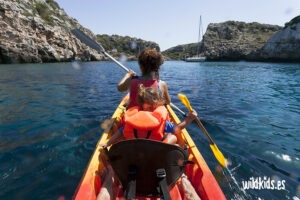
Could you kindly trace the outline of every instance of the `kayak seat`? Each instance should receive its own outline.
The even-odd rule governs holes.
[[[168,189],[173,187],[174,185],[181,176],[185,170],[185,167],[188,162],[188,155],[186,150],[178,146],[157,141],[144,139],[132,139],[121,141],[112,145],[110,149],[106,149],[106,152],[112,167],[122,186],[125,196],[138,196],[159,197],[163,195],[164,199],[168,199]],[[172,197],[172,199],[176,199],[176,197]]]

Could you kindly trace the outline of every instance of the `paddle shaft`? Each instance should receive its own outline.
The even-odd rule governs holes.
[[[209,134],[206,130],[205,128],[198,117],[197,116],[195,120],[198,125],[206,136],[210,143],[210,144],[214,145],[215,144]],[[192,111],[193,110],[189,100],[188,99],[185,95],[179,93],[178,96],[182,103],[186,106],[189,111]]]
[[[187,117],[186,113],[184,112],[175,105],[172,103],[170,103],[170,106],[178,111],[185,117]]]
[[[109,58],[124,70],[127,72],[129,71],[129,69],[123,65],[109,54],[105,51],[102,52],[102,53]]]
[[[198,117],[195,119],[195,120],[198,125],[206,136],[210,143],[210,144],[215,145],[215,144],[211,137],[208,133]]]
[[[210,136],[204,127],[199,118],[196,118],[196,121],[199,126],[206,136],[210,143],[214,145],[215,144]],[[108,57],[117,64],[123,69],[127,72],[130,70],[127,68],[115,59],[105,51],[101,52]],[[170,103],[170,106],[174,108],[178,111],[184,116],[186,117],[187,116],[185,112],[184,112],[175,105],[172,103]]]
[[[114,62],[120,67],[127,72],[129,72],[129,69],[122,64],[114,58],[108,53],[105,50],[102,46],[85,34],[85,33],[78,29],[75,29],[71,31],[79,40],[91,48],[99,52],[103,53],[103,54]],[[185,113],[172,103],[170,105],[177,110],[184,116],[186,117],[187,116]]]
[[[127,72],[130,70],[122,64],[105,51],[105,50],[102,46],[92,39],[82,31],[78,29],[74,29],[70,31],[80,40],[80,41],[98,52],[100,52],[102,53],[109,58],[124,70]]]
[[[227,166],[227,162],[221,151],[218,148],[216,144],[215,144],[210,136],[199,119],[198,117],[194,120],[196,120],[196,122],[209,141],[210,143],[210,147],[214,155],[217,160],[222,166],[226,168]],[[179,93],[178,96],[178,97],[181,101],[188,109],[190,112],[192,109],[192,107],[188,99],[185,95]]]

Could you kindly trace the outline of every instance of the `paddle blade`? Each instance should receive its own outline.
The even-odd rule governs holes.
[[[178,96],[178,97],[181,101],[187,108],[190,112],[192,110],[192,108],[188,99],[184,94],[179,93]]]
[[[210,147],[213,152],[214,155],[217,160],[220,164],[222,166],[225,168],[227,168],[227,162],[225,158],[216,145],[217,144],[210,144]]]
[[[210,143],[210,147],[213,152],[214,155],[217,160],[220,164],[222,166],[225,168],[227,168],[227,162],[225,158],[216,145],[213,141],[212,139],[201,122],[197,117],[196,120],[196,121],[199,126],[205,135],[208,139]],[[181,101],[188,109],[190,112],[192,109],[192,108],[188,99],[185,95],[179,93],[178,96],[178,97]]]
[[[100,52],[104,53],[105,51],[103,47],[93,40],[83,32],[81,30],[77,29],[73,29],[72,31],[71,29],[72,34],[74,34],[80,41],[88,46],[93,49]]]

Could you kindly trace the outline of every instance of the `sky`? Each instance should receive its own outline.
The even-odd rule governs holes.
[[[198,42],[200,15],[204,34],[209,23],[221,23],[229,20],[247,22],[245,23],[255,22],[274,25],[284,26],[284,24],[300,14],[300,0],[204,0],[109,0],[56,0],[60,7],[64,9],[68,15],[78,20],[80,24],[89,29],[95,34],[102,34],[127,36],[139,38],[148,41],[156,42],[160,47],[162,51],[178,45]]]

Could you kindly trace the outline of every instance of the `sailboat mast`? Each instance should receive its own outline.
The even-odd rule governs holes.
[[[189,57],[185,59],[185,61],[190,62],[202,62],[206,60],[206,58],[204,53],[203,51],[200,56],[200,52],[200,46],[203,41],[203,31],[201,15],[200,14],[199,27],[199,32],[198,37],[197,50],[196,55],[192,55],[192,57]],[[194,50],[193,49],[192,54],[194,54]]]
[[[200,42],[202,39],[203,32],[202,27],[202,21],[201,16],[200,14],[199,27],[198,40],[197,53],[197,57],[199,54]]]
[[[198,40],[199,43],[202,39],[201,37],[202,33],[201,30],[202,32],[201,28],[202,24],[201,16],[200,14],[199,27]]]

